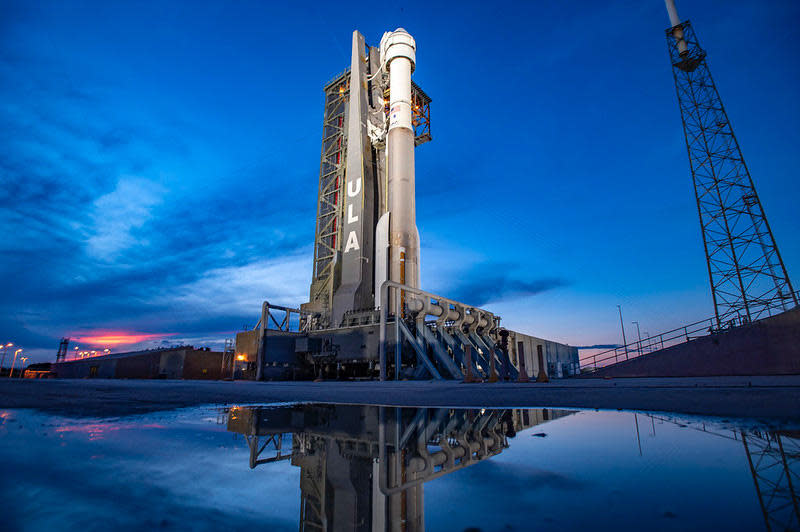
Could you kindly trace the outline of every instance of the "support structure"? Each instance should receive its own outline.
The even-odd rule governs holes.
[[[67,355],[70,338],[64,336],[60,341],[58,351],[56,357],[56,363],[63,362],[66,360],[66,355]]]
[[[798,301],[743,156],[706,61],[706,52],[702,49],[689,21],[680,21],[673,0],[666,0],[672,26],[666,30],[667,42],[684,132],[703,238],[717,327],[746,323],[798,306]]]
[[[800,433],[779,431],[765,433],[753,431],[749,433],[741,432],[742,440],[746,453],[756,492],[767,530],[772,531],[797,530],[800,525],[800,494],[798,488],[800,478]]]
[[[344,182],[346,138],[345,117],[350,78],[346,71],[327,84],[324,89],[325,98],[317,212],[316,230],[310,302],[314,309],[321,312],[328,312],[332,304],[334,283],[334,269],[341,246],[342,187]]]
[[[220,374],[222,379],[234,379],[235,359],[235,345],[233,339],[225,339],[222,357]]]

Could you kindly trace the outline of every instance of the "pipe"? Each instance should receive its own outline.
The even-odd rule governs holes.
[[[393,32],[385,32],[380,45],[381,63],[389,73],[390,107],[386,150],[387,156],[387,174],[389,201],[389,280],[417,288],[419,285],[419,241],[416,229],[415,202],[414,132],[412,122],[411,75],[415,66],[415,41],[405,29],[399,28]]]
[[[667,10],[670,21],[673,36],[677,42],[677,46],[680,56],[686,55],[688,51],[688,47],[684,37],[681,20],[680,20],[674,0],[665,0]]]
[[[466,325],[472,333],[481,328],[483,334],[490,334],[499,324],[500,318],[495,316],[490,312],[463,304],[404,284],[386,280],[379,287],[380,301],[395,301],[395,319],[401,316],[400,302],[397,293],[404,292],[410,313],[418,313],[418,316],[431,315],[438,317],[446,316],[454,321],[454,329],[461,332],[461,327]],[[379,349],[380,381],[386,380],[386,362],[387,325],[389,314],[388,305],[381,305],[379,311],[380,318],[379,327]],[[395,324],[396,336],[396,342],[400,342],[399,329],[399,324],[396,320]],[[490,346],[484,346],[491,352]],[[396,344],[396,350],[401,347]],[[450,309],[451,304],[455,309]],[[469,339],[464,341],[469,344]]]

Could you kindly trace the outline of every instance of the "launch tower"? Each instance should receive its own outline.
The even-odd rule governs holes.
[[[369,47],[358,31],[353,32],[351,66],[324,86],[325,99],[312,280],[308,303],[302,306],[304,311],[315,313],[321,327],[339,327],[346,316],[357,313],[374,311],[379,305],[376,296],[382,281],[389,279],[419,287],[419,238],[415,220],[414,189],[414,147],[430,141],[430,97],[411,80],[415,59],[415,41],[404,29],[384,34],[380,47]],[[391,267],[397,270],[390,278]]]
[[[500,328],[500,317],[482,308],[423,291],[420,287],[420,241],[415,212],[415,147],[430,141],[430,98],[411,79],[417,61],[415,39],[401,28],[384,34],[378,47],[368,47],[362,34],[353,32],[350,67],[324,86],[324,113],[312,279],[308,302],[295,309],[263,302],[261,317],[253,330],[236,334],[236,354],[252,366],[257,379],[344,378],[489,379],[527,379],[526,366],[540,379],[577,372],[577,349]]]
[[[747,323],[798,305],[798,299],[793,289],[760,200],[707,63],[706,53],[700,45],[690,21],[680,21],[673,0],[666,0],[671,26],[666,31],[669,54],[683,126],[701,226],[717,326]]]

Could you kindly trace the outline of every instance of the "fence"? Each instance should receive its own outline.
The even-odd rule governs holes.
[[[623,346],[617,347],[580,359],[581,373],[591,372],[601,368],[634,358],[675,345],[687,342],[692,339],[710,334],[714,328],[714,318],[708,318],[697,322],[636,341]]]
[[[709,318],[680,327],[655,335],[644,338],[595,354],[580,359],[580,373],[591,373],[601,368],[654,352],[669,347],[687,342],[717,332],[721,332],[752,323],[744,316],[739,316],[728,321],[719,328],[716,324],[716,318]],[[786,305],[782,303],[780,307],[776,306],[767,308],[768,315],[759,319],[762,319],[786,311]],[[795,301],[800,292],[796,292]]]

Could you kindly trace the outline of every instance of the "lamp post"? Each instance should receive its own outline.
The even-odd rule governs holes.
[[[3,352],[2,361],[0,361],[0,370],[4,366],[4,362],[7,354],[8,347],[13,347],[14,344],[9,342],[9,343],[3,345]]]
[[[22,356],[24,357],[20,357],[21,363],[21,377],[24,377],[25,367],[25,362],[30,358],[28,357]]]
[[[637,329],[638,341],[638,349],[640,356],[642,353],[642,344],[640,330],[638,321],[633,321],[632,323],[636,325]]]
[[[628,360],[628,352],[627,341],[625,335],[624,325],[621,308],[621,305],[617,305],[619,313],[620,321],[622,332],[624,347],[626,360]]]
[[[18,354],[24,350],[22,349],[17,349],[14,354],[14,357],[9,375],[9,379],[13,377],[13,371]]]

